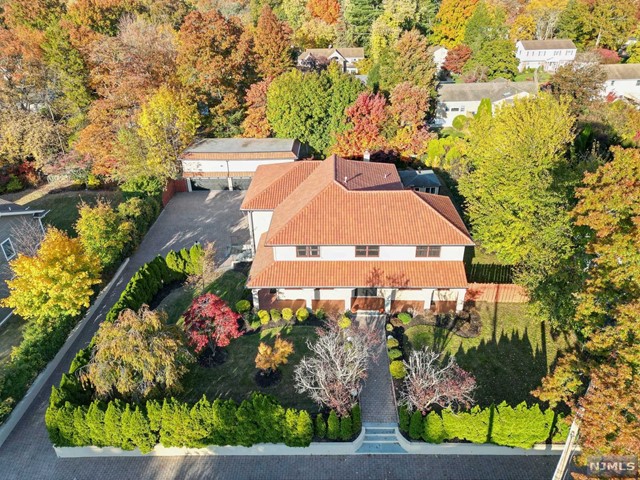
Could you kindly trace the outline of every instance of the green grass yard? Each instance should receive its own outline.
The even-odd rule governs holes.
[[[287,364],[280,367],[282,378],[277,384],[264,388],[259,388],[254,379],[256,374],[255,359],[259,343],[263,341],[273,345],[273,338],[269,335],[262,337],[258,334],[246,335],[232,341],[226,349],[228,355],[226,360],[223,364],[208,368],[195,365],[183,379],[184,391],[180,399],[191,402],[195,402],[205,395],[211,400],[218,398],[231,398],[238,402],[248,398],[253,391],[274,395],[283,406],[308,409],[313,411],[317,410],[317,406],[306,396],[295,392],[293,377],[294,367],[308,351],[306,340],[316,338],[315,328],[301,325],[297,325],[281,333],[282,338],[292,341],[295,349]]]
[[[556,337],[552,334],[548,324],[529,312],[528,304],[490,303],[479,303],[477,307],[482,317],[482,330],[480,336],[468,339],[460,337],[447,330],[431,326],[421,325],[407,329],[405,334],[412,348],[421,348],[427,346],[455,356],[460,366],[473,374],[477,381],[476,400],[482,407],[505,400],[513,406],[525,400],[530,403],[535,400],[529,392],[538,387],[542,379],[552,368],[560,352],[570,346],[572,339],[563,335]]]
[[[95,205],[99,197],[110,201],[114,207],[123,200],[121,192],[117,191],[77,191],[48,194],[27,204],[32,209],[40,209],[50,211],[43,220],[44,225],[50,225],[65,231],[72,236],[76,236],[74,225],[79,218],[78,205],[82,200],[91,205]]]
[[[23,335],[23,331],[26,325],[25,321],[13,314],[0,328],[0,369],[9,361],[11,352],[14,346],[17,346],[21,343]]]

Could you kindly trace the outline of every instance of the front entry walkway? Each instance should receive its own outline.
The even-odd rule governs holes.
[[[386,352],[385,329],[386,315],[373,312],[359,311],[356,316],[356,320],[360,326],[365,325],[369,328],[379,331],[382,340],[375,353],[369,359],[368,375],[360,395],[360,401],[362,412],[363,427],[365,431],[364,442],[357,453],[376,453],[380,454],[401,453],[407,453],[397,441],[396,432],[398,417],[392,379],[390,374],[388,357]]]

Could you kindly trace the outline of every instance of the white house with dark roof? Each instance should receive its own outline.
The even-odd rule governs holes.
[[[516,43],[516,56],[519,61],[519,70],[534,69],[542,68],[544,71],[553,72],[559,67],[565,65],[574,61],[578,50],[572,40],[566,39],[551,39],[549,40],[521,40]]]
[[[306,49],[298,58],[298,65],[303,66],[312,59],[316,61],[333,61],[338,63],[341,67],[343,71],[347,73],[358,74],[358,69],[355,63],[365,58],[364,48],[348,48],[343,48],[310,49]]]
[[[261,138],[208,138],[198,140],[182,153],[179,159],[182,166],[182,175],[187,181],[189,192],[193,189],[247,189],[257,168],[261,165],[285,163],[296,161],[304,155],[301,143],[295,139]]]
[[[612,64],[610,65],[602,65],[601,68],[606,72],[606,78],[603,93],[606,96],[613,95],[611,96],[626,98],[635,102],[640,102],[640,64]]]
[[[490,99],[493,109],[499,106],[510,103],[516,99],[536,95],[538,91],[538,84],[534,82],[512,82],[501,79],[492,82],[480,83],[440,83],[437,92],[437,103],[435,117],[432,123],[435,126],[448,127],[452,125],[455,118],[460,115],[474,115],[483,99]]]
[[[466,248],[475,245],[449,197],[405,189],[394,165],[342,159],[334,155],[323,161],[304,161],[280,165],[264,165],[259,167],[241,206],[248,219],[255,255],[247,283],[252,292],[255,308],[321,308],[327,311],[364,310],[400,311],[409,309],[420,311],[432,309],[439,312],[463,309],[467,281],[463,259]]]

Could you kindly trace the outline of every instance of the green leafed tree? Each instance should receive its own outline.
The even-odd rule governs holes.
[[[478,118],[471,125],[467,155],[471,163],[471,172],[459,179],[459,191],[466,197],[467,211],[475,239],[506,263],[519,265],[526,285],[535,286],[564,259],[573,253],[572,232],[567,199],[571,194],[565,182],[568,167],[567,150],[573,138],[572,130],[574,121],[566,101],[558,101],[547,93],[535,98],[516,100],[513,106],[506,106],[498,110],[494,116]]]
[[[474,12],[467,22],[464,33],[464,43],[471,48],[473,52],[479,52],[487,42],[506,38],[507,32],[506,20],[504,13],[501,9],[491,9],[483,0],[478,3]]]
[[[108,269],[114,266],[124,255],[128,246],[132,241],[135,228],[132,222],[123,218],[117,211],[113,209],[109,202],[100,198],[95,206],[82,202],[79,207],[79,218],[75,226],[81,243],[88,254],[100,260],[103,269]]]
[[[345,0],[344,11],[344,17],[347,24],[348,32],[350,38],[353,43],[360,46],[368,46],[370,30],[371,26],[375,20],[380,14],[382,10],[381,0]]]
[[[473,75],[475,81],[490,80],[497,78],[514,79],[518,71],[518,61],[515,55],[515,48],[512,42],[508,40],[493,40],[483,44],[480,50],[472,56],[470,60],[465,64],[463,71],[465,75]]]

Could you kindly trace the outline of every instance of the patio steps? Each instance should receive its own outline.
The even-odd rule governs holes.
[[[363,443],[356,453],[361,454],[403,454],[407,453],[401,446],[398,441],[397,434],[397,424],[393,423],[370,423],[363,423],[363,426],[365,435]]]

